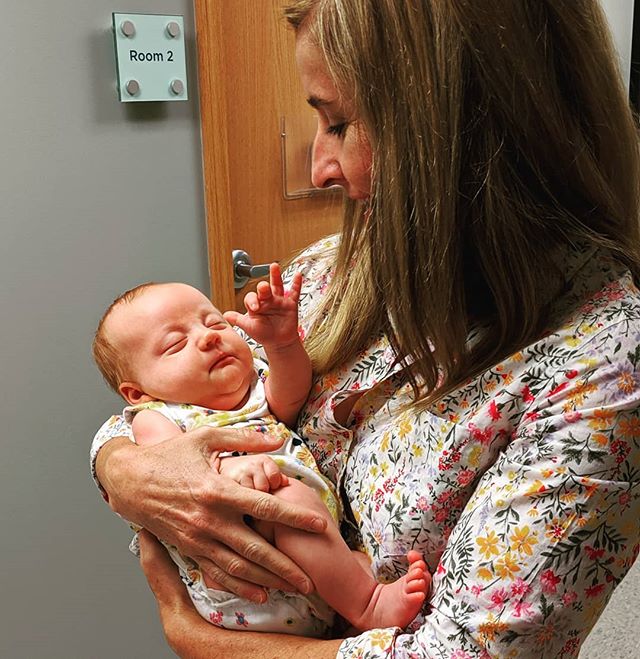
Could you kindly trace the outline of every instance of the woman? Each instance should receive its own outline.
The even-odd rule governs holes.
[[[640,262],[638,141],[597,0],[490,0],[297,0],[286,13],[297,34],[296,58],[305,91],[319,118],[312,179],[317,186],[342,184],[348,198],[340,241],[314,246],[294,264],[306,277],[300,315],[318,377],[298,424],[323,471],[339,485],[355,533],[379,578],[401,574],[406,548],[419,548],[435,573],[430,606],[409,630],[375,630],[347,640],[323,641],[217,630],[196,618],[150,537],[143,539],[143,563],[158,600],[167,637],[178,654],[190,657],[232,656],[405,657],[573,656],[634,559],[639,545],[637,475],[640,432],[640,297],[634,283]],[[309,587],[304,574],[240,523],[243,513],[313,530],[313,515],[207,474],[206,461],[214,450],[256,446],[256,438],[202,431],[144,452],[121,438],[109,441],[97,456],[98,475],[115,509],[181,548],[233,592],[259,598],[257,585]]]

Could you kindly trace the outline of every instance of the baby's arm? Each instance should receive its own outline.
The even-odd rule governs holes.
[[[175,437],[180,433],[180,429],[174,423],[159,412],[152,410],[145,409],[138,412],[133,419],[132,424],[132,430],[135,443],[140,446],[148,446],[160,443],[171,438]]]
[[[232,324],[238,326],[264,347],[269,364],[269,375],[265,385],[267,401],[272,412],[278,419],[287,425],[293,425],[303,404],[308,396],[311,385],[312,368],[311,363],[298,333],[298,305],[303,275],[295,273],[289,290],[285,292],[279,264],[273,262],[270,267],[270,282],[258,282],[256,292],[248,293],[244,300],[247,313],[243,315],[236,312],[225,312],[225,319]]]

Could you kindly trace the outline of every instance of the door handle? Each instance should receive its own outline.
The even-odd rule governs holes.
[[[253,265],[251,258],[244,250],[233,250],[232,254],[234,271],[234,287],[236,290],[244,287],[250,279],[263,277],[269,275],[269,264],[259,265]]]

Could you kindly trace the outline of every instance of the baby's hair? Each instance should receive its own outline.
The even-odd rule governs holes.
[[[105,323],[112,312],[118,305],[129,303],[136,299],[143,291],[158,284],[154,282],[148,282],[137,286],[125,292],[115,299],[107,309],[99,322],[94,338],[92,346],[93,357],[102,375],[107,383],[116,393],[120,393],[118,389],[120,383],[125,379],[123,352],[106,336]]]

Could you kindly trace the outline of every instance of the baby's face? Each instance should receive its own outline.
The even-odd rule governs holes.
[[[253,359],[248,345],[232,328],[206,297],[196,289],[185,284],[172,283],[153,286],[145,290],[130,303],[119,305],[109,319],[108,331],[125,351],[133,380],[149,398],[173,402],[188,403],[216,409],[234,409],[243,403],[253,378]]]

